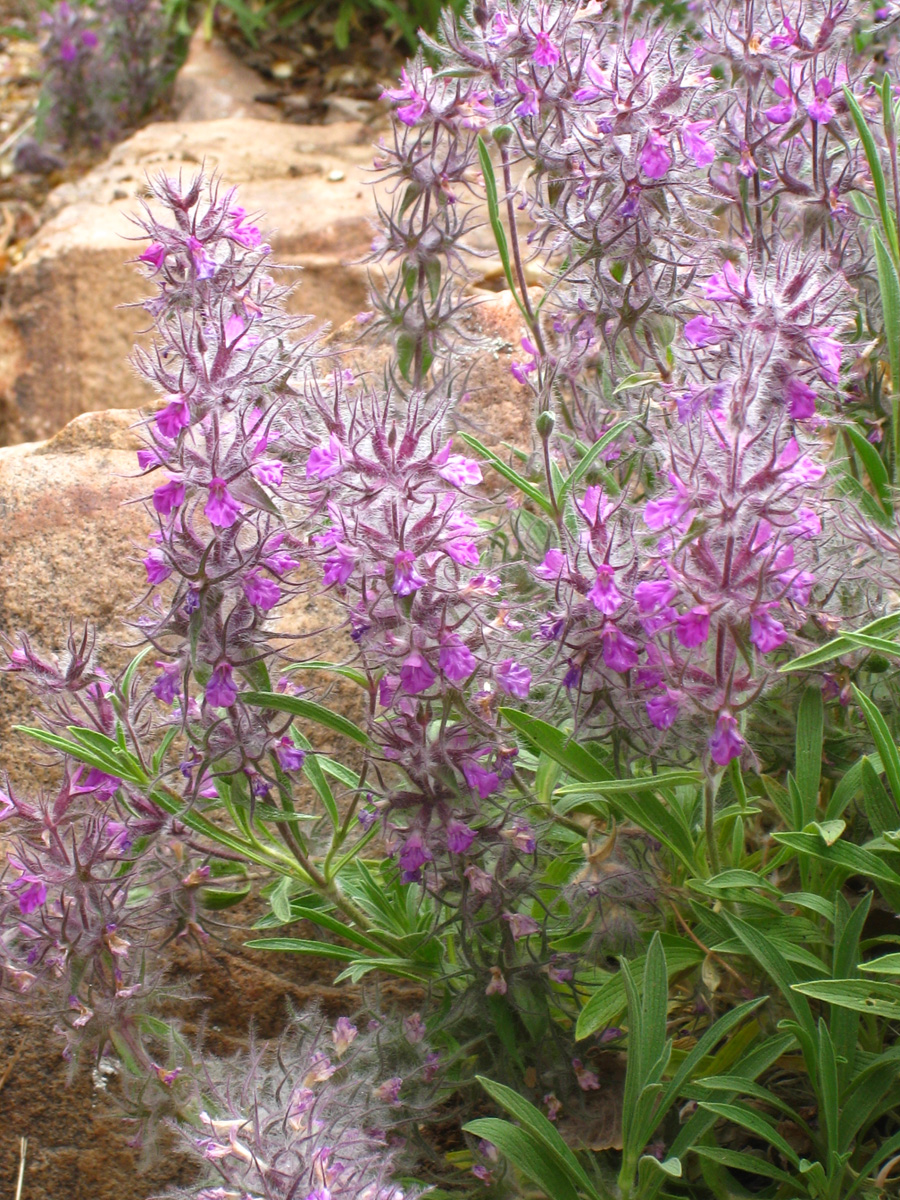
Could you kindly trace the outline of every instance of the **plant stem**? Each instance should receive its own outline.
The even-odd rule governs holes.
[[[715,803],[718,786],[718,780],[707,768],[705,772],[704,787],[704,824],[709,865],[711,874],[715,875],[719,873],[720,868],[715,831]]]

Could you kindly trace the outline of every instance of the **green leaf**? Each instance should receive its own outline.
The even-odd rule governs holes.
[[[494,169],[488,147],[480,134],[476,140],[479,160],[484,180],[489,220],[507,283],[514,300],[528,323],[531,319],[520,298],[512,270],[507,238],[500,217],[499,197]]]
[[[567,495],[589,471],[598,456],[632,424],[631,418],[621,421],[612,426],[590,449],[582,458],[558,490],[558,500],[561,509]]]
[[[475,450],[496,472],[513,485],[542,509],[551,518],[554,514],[553,506],[541,491],[507,464],[476,438],[467,434],[459,434],[460,439],[471,449]]]
[[[558,788],[556,794],[563,796],[588,796],[599,793],[616,797],[621,794],[634,795],[682,786],[696,786],[702,779],[701,772],[686,770],[669,770],[650,776],[638,776],[625,779],[613,779],[566,785]]]
[[[737,1103],[730,1104],[701,1101],[699,1106],[721,1118],[727,1119],[760,1137],[782,1153],[795,1167],[799,1167],[799,1156],[771,1122],[756,1110]]]
[[[767,1159],[750,1154],[722,1148],[695,1145],[692,1150],[699,1156],[731,1168],[752,1174],[760,1175],[793,1186],[796,1178],[770,1163]]]
[[[873,229],[872,236],[883,316],[885,338],[887,345],[891,377],[891,394],[900,393],[900,278],[897,267],[891,258],[883,240],[879,233]]]
[[[821,689],[811,686],[804,691],[798,711],[796,735],[796,780],[800,795],[802,808],[802,824],[812,821],[817,808],[823,745],[824,711]]]
[[[900,806],[900,755],[884,719],[875,704],[853,684],[853,693],[865,716],[871,732],[896,803]]]
[[[358,958],[358,950],[335,946],[329,943],[284,937],[285,938],[267,938],[250,940],[244,944],[246,948],[273,951],[297,953],[322,957],[332,958],[344,961],[350,961]]]
[[[589,1178],[572,1151],[551,1122],[528,1101],[510,1088],[478,1075],[477,1080],[493,1099],[503,1107],[544,1146],[546,1150],[584,1193],[593,1198],[597,1194]]]
[[[863,432],[853,424],[847,424],[844,428],[862,462],[876,495],[878,501],[886,515],[893,516],[893,506],[888,475],[883,461],[877,450],[867,439]]]
[[[626,391],[645,386],[649,384],[659,384],[661,377],[658,371],[650,372],[635,372],[628,375],[613,389],[612,394],[614,396]]]
[[[201,904],[209,910],[218,911],[227,909],[235,906],[244,900],[250,893],[252,887],[248,885],[239,889],[233,889],[201,888],[200,893]]]
[[[285,712],[319,724],[345,736],[370,749],[372,744],[367,734],[346,718],[317,703],[299,697],[269,692],[248,692],[240,693],[242,701],[250,705]]]
[[[873,136],[869,128],[865,117],[856,99],[848,87],[844,84],[843,92],[861,140],[874,184],[879,213],[891,256],[895,264],[900,265],[900,248],[895,220],[888,205],[886,184],[879,153]]]
[[[320,671],[338,675],[348,679],[365,689],[370,685],[364,673],[350,667],[332,663],[322,660],[311,660],[302,662],[289,664],[284,668],[285,672],[295,672],[303,670]]]
[[[581,1040],[600,1030],[615,1025],[626,1009],[627,1003],[624,977],[620,971],[610,976],[590,997],[579,1015],[576,1028],[576,1039]],[[670,979],[684,971],[701,963],[705,956],[704,952],[691,941],[674,935],[662,935],[668,975]],[[629,963],[636,986],[640,988],[643,984],[646,956],[640,956]]]
[[[777,947],[773,938],[732,914],[725,911],[722,915],[746,951],[767,973],[775,983],[790,1006],[801,1028],[811,1040],[815,1035],[815,1027],[811,1011],[807,1002],[792,991],[792,987],[798,980],[793,969]]]
[[[551,1200],[577,1200],[578,1193],[569,1175],[561,1169],[542,1144],[530,1131],[516,1127],[505,1121],[494,1118],[482,1118],[465,1124],[463,1131],[484,1139],[497,1147],[524,1176],[539,1186]]]
[[[774,840],[793,849],[798,853],[821,860],[850,874],[859,874],[900,887],[900,875],[890,869],[879,856],[863,848],[847,842],[838,842],[827,846],[818,833],[787,833],[773,833]]]
[[[900,976],[900,953],[891,953],[865,963],[859,963],[859,970],[867,973],[886,974]]]
[[[877,980],[843,979],[821,979],[792,984],[793,990],[809,997],[855,1011],[893,1019],[900,1017],[900,985]]]
[[[500,714],[511,726],[524,736],[534,749],[547,755],[566,769],[570,774],[585,781],[602,781],[614,779],[612,773],[586,749],[574,741],[570,735],[540,719],[507,707],[500,707]]]
[[[796,658],[780,667],[778,671],[785,673],[813,668],[849,652],[855,647],[843,633],[816,649]],[[855,631],[856,635],[865,635],[878,636],[895,631],[900,625],[900,611],[879,618]]]
[[[649,832],[666,846],[691,873],[695,868],[695,846],[689,830],[685,825],[677,808],[669,809],[650,789],[636,788],[642,795],[634,797],[623,789],[632,781],[609,781],[598,783],[575,785],[561,789],[560,793],[569,793],[578,789],[574,798],[570,795],[565,802],[557,806],[557,811],[564,813],[578,807],[578,797],[588,795],[593,791],[605,793],[612,790],[612,802],[614,807],[623,813],[628,820]],[[684,775],[689,783],[696,784],[696,776],[687,772],[670,772],[672,777]],[[640,778],[634,783],[643,784],[646,779]],[[657,787],[664,785],[658,782]]]
[[[26,734],[26,735],[104,773],[123,778],[138,784],[146,783],[146,778],[142,775],[138,779],[133,778],[121,763],[98,752],[77,741],[67,739],[39,728],[15,725],[12,730]]]

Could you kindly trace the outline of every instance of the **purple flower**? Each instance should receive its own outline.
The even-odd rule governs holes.
[[[704,606],[696,606],[686,613],[678,616],[676,622],[676,638],[685,648],[694,648],[706,642],[710,629],[710,614]]]
[[[764,114],[769,121],[774,124],[784,124],[789,122],[793,117],[796,110],[790,87],[784,80],[779,78],[773,82],[773,90],[782,98],[782,102],[764,110]]]
[[[534,573],[538,578],[550,582],[554,582],[560,578],[564,571],[568,571],[568,562],[564,553],[559,548],[551,548],[547,552],[542,563],[534,569]]]
[[[191,416],[189,404],[183,395],[177,395],[165,407],[156,414],[155,420],[157,427],[164,437],[172,439],[176,437],[180,430],[190,425]]]
[[[162,243],[156,242],[152,242],[139,257],[139,261],[153,266],[157,272],[161,268],[167,253],[166,247]]]
[[[681,131],[681,139],[685,152],[691,156],[696,166],[701,168],[712,163],[715,157],[715,150],[712,144],[699,135],[715,124],[712,119],[685,124]]]
[[[426,863],[433,860],[433,854],[424,841],[420,833],[414,832],[406,840],[400,850],[398,857],[398,862],[402,872],[404,882],[413,882],[418,880],[422,866]]]
[[[588,598],[597,610],[606,616],[612,616],[622,606],[623,598],[614,581],[614,569],[607,564],[602,564],[597,569],[595,584],[588,593]]]
[[[662,730],[668,729],[673,725],[679,714],[679,706],[677,694],[666,688],[662,694],[651,698],[646,701],[645,708],[649,719],[656,728]]]
[[[536,47],[532,54],[532,61],[538,66],[551,67],[560,59],[560,51],[551,40],[546,32],[542,30],[536,34]]]
[[[475,567],[479,564],[479,551],[473,540],[469,538],[455,538],[445,543],[445,549],[450,558],[458,564],[466,566]]]
[[[86,48],[91,49],[95,48],[98,44],[98,36],[93,30],[87,29],[82,31],[81,36],[82,43]]]
[[[477,485],[484,479],[479,464],[460,455],[449,455],[445,463],[438,470],[439,475],[457,488]]]
[[[153,693],[162,703],[172,704],[180,694],[181,670],[179,663],[156,662],[156,666],[161,670],[151,689]]]
[[[782,23],[787,33],[782,35],[776,35],[771,38],[770,45],[773,50],[782,49],[797,43],[798,31],[791,23],[788,17],[784,16]]]
[[[745,283],[731,262],[726,260],[723,265],[722,271],[710,277],[703,285],[705,296],[709,299],[720,302],[734,302],[742,300],[745,290]]]
[[[381,93],[380,100],[388,99],[401,105],[397,110],[397,117],[404,124],[411,127],[421,119],[428,107],[427,100],[419,93],[407,74],[406,68],[401,68],[401,87],[393,89],[386,89]],[[426,83],[431,73],[429,68],[425,68],[425,77]]]
[[[818,394],[800,378],[792,375],[788,378],[785,388],[785,399],[789,406],[790,415],[795,419],[802,420],[812,417],[815,413],[815,402]]]
[[[209,495],[204,508],[204,513],[211,524],[221,527],[230,527],[237,519],[241,513],[241,506],[228,490],[225,480],[219,477],[214,477],[209,484]]]
[[[439,653],[438,664],[441,671],[450,682],[460,682],[470,676],[477,667],[477,661],[463,640],[456,634],[449,633],[443,636]]]
[[[788,532],[802,539],[812,539],[822,534],[822,522],[817,512],[810,508],[801,506],[797,511],[797,522],[791,526]]]
[[[524,700],[529,694],[533,675],[529,669],[511,659],[507,659],[500,664],[496,672],[496,678],[500,686],[507,694]]]
[[[142,561],[146,571],[148,583],[152,585],[160,584],[172,574],[172,569],[159,551],[151,551]]]
[[[302,769],[306,756],[306,752],[295,744],[289,736],[283,736],[277,746],[275,751],[279,764],[284,771],[296,771]]]
[[[474,761],[462,765],[462,771],[468,786],[476,791],[481,799],[485,799],[499,788],[499,775],[494,771],[489,770]]]
[[[466,854],[476,836],[475,832],[469,826],[462,822],[454,819],[447,824],[447,847],[450,852],[456,854]]]
[[[737,722],[733,715],[727,712],[722,712],[718,717],[714,734],[709,738],[708,745],[712,759],[717,765],[724,766],[742,753],[745,743],[737,728]]]
[[[435,675],[428,663],[420,653],[414,651],[409,655],[400,668],[400,682],[406,692],[411,695],[417,695],[431,687],[435,680]]]
[[[352,554],[345,546],[338,544],[336,547],[338,554],[325,560],[323,580],[323,586],[328,587],[336,583],[341,587],[345,586],[354,570],[356,561]]]
[[[183,503],[185,496],[185,486],[179,481],[171,478],[167,483],[154,490],[153,497],[153,506],[157,513],[163,516],[168,516]]]
[[[187,247],[190,252],[198,280],[205,280],[211,278],[215,272],[215,264],[208,256],[203,245],[195,236],[191,235],[187,241]]]
[[[580,1088],[585,1091],[599,1090],[601,1085],[597,1076],[594,1072],[585,1067],[580,1058],[572,1058],[572,1064],[575,1075]]]
[[[724,332],[717,322],[702,314],[693,318],[685,324],[683,332],[685,340],[691,347],[704,347],[711,344],[721,342]]]
[[[257,571],[250,571],[242,580],[242,586],[245,594],[250,604],[264,611],[268,611],[276,605],[280,598],[280,587],[273,581],[263,576]]]
[[[415,555],[408,551],[399,551],[394,558],[394,573],[392,587],[392,591],[399,596],[408,596],[423,586],[427,582],[415,568]]]
[[[348,1018],[341,1016],[337,1021],[332,1031],[332,1038],[338,1058],[343,1055],[357,1037],[358,1029]]]
[[[603,645],[603,658],[607,667],[619,673],[624,673],[638,664],[638,644],[613,626],[607,626],[601,634]]]
[[[376,1098],[393,1106],[399,1105],[399,1095],[403,1081],[401,1077],[392,1077],[376,1087],[374,1091]]]
[[[512,913],[504,912],[503,917],[509,924],[514,940],[518,940],[531,934],[539,932],[540,926],[536,920],[529,916],[517,913]]]
[[[750,629],[750,640],[761,653],[769,653],[779,648],[787,640],[787,633],[783,624],[774,618],[769,611],[770,606],[762,606],[751,612]]]
[[[19,910],[22,915],[29,915],[45,903],[47,896],[47,887],[40,877],[30,873],[16,860],[10,859],[22,872],[19,878],[10,885],[10,889],[19,893],[17,899]]]
[[[257,226],[244,224],[246,213],[242,207],[235,207],[230,209],[228,214],[233,220],[228,234],[241,245],[247,248],[253,248],[259,245],[261,241],[261,233]]]
[[[343,448],[335,435],[331,433],[327,444],[312,449],[309,454],[306,473],[307,478],[316,478],[323,480],[333,477],[341,471],[343,463]]]
[[[427,1030],[425,1023],[420,1013],[416,1012],[403,1020],[403,1026],[404,1034],[408,1042],[412,1045],[416,1045],[422,1042],[426,1036]]]
[[[669,604],[678,591],[671,582],[666,580],[660,581],[645,581],[638,584],[634,591],[634,597],[640,612],[645,613],[653,612]]]
[[[835,110],[829,102],[828,98],[833,90],[831,81],[826,78],[820,78],[815,85],[815,99],[807,105],[807,112],[813,121],[826,124],[835,117]]]
[[[516,115],[521,117],[538,116],[540,111],[540,96],[537,90],[529,87],[520,79],[516,79],[516,89],[523,98],[514,110]]]
[[[810,347],[820,366],[822,377],[831,385],[838,386],[842,355],[842,344],[828,335],[834,331],[830,327],[821,330],[809,339]]]
[[[668,144],[657,132],[650,130],[640,156],[640,166],[646,176],[651,179],[659,179],[666,175],[673,162],[673,157]]]
[[[234,704],[238,693],[233,678],[231,665],[227,662],[219,665],[215,668],[205,689],[206,702],[213,708],[227,708]]]
[[[77,55],[77,51],[74,43],[71,38],[66,36],[61,41],[59,50],[60,58],[65,62],[70,63],[76,60]]]
[[[284,466],[282,462],[275,460],[264,460],[255,464],[252,469],[254,475],[260,483],[275,490],[283,484]]]

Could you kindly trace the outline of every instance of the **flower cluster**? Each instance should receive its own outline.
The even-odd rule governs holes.
[[[159,97],[164,81],[174,64],[167,20],[160,0],[96,0],[90,7],[79,0],[61,0],[52,11],[41,14],[44,95],[46,108],[43,118],[43,136],[68,148],[80,144],[98,145],[143,118]]]

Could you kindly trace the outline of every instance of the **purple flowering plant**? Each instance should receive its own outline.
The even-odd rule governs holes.
[[[23,637],[9,644],[7,667],[32,685],[43,719],[28,731],[61,757],[59,790],[36,798],[0,793],[0,818],[11,832],[0,903],[2,995],[52,1010],[68,1057],[117,1055],[132,1116],[173,1121],[203,1162],[195,1200],[241,1196],[401,1200],[408,1178],[456,1186],[418,1135],[453,1101],[469,1116],[474,1074],[517,1127],[490,1117],[467,1123],[471,1141],[448,1157],[496,1195],[518,1194],[521,1174],[553,1197],[720,1196],[729,1170],[830,1200],[869,1180],[897,1148],[890,999],[860,977],[862,927],[872,904],[844,884],[868,873],[889,905],[900,896],[893,831],[900,791],[894,732],[895,689],[874,656],[892,653],[889,552],[897,545],[889,467],[863,429],[860,373],[886,374],[855,350],[870,311],[893,337],[883,256],[896,249],[881,161],[894,162],[892,97],[866,47],[867,7],[835,0],[795,9],[711,0],[692,9],[693,37],[623,10],[526,0],[472,5],[385,92],[395,117],[374,164],[384,183],[371,253],[373,300],[360,328],[391,351],[381,377],[336,354],[306,319],[291,316],[259,222],[217,178],[157,178],[138,225],[154,342],[133,359],[160,399],[139,421],[151,543],[140,552],[146,590],[132,622],[143,648],[120,678],[105,674],[88,630],[57,660]],[[354,985],[387,971],[425,990],[421,1015],[294,1022],[279,1045],[227,1064],[193,1046],[160,1013],[167,941],[206,938],[252,894],[267,902],[249,947],[327,957]],[[480,221],[490,230],[522,328],[508,387],[534,415],[534,443],[507,457],[464,428],[459,401],[474,356]],[[602,1093],[620,1078],[622,1115],[609,1146],[592,1147]],[[881,1026],[865,1048],[854,1013],[874,997]],[[810,1144],[804,1161],[775,1125],[786,1114]],[[781,1094],[777,1063],[803,1061],[795,1092]],[[879,1049],[870,1105],[852,1100]],[[787,729],[775,747],[764,736],[773,712]],[[872,835],[855,846],[850,810]],[[873,739],[886,780],[864,756]]]

